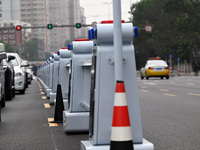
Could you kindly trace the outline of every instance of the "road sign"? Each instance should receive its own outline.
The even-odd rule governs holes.
[[[177,58],[178,61],[180,61],[180,58]]]
[[[146,25],[145,28],[146,33],[147,32],[151,32],[152,31],[152,27],[150,25]]]
[[[174,56],[171,54],[169,54],[169,57],[172,58]]]

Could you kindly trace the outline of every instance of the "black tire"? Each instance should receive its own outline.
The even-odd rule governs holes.
[[[163,77],[160,78],[163,79]]]
[[[10,83],[10,87],[8,87],[5,91],[5,99],[8,100],[12,100],[13,94],[12,96],[13,92],[12,89],[12,85]]]
[[[1,102],[0,104],[0,123],[1,121]]]
[[[25,94],[25,89],[21,90],[18,92],[21,94]]]
[[[166,79],[169,79],[169,76],[167,76]]]
[[[145,72],[146,80],[148,80],[149,78]]]
[[[5,89],[5,100],[11,100],[12,98],[12,85],[14,83],[10,81],[12,81],[11,76],[11,71],[9,70],[8,69],[5,75],[5,87],[4,85]]]
[[[14,99],[15,96],[15,88],[12,89],[12,95]]]
[[[4,94],[1,100],[1,107],[5,107],[5,94]]]
[[[140,74],[141,76],[141,80],[145,79],[144,78],[142,75],[143,74]]]

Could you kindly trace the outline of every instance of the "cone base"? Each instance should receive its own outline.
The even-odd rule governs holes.
[[[81,141],[81,150],[108,150],[110,149],[110,145],[94,145],[93,146],[92,141]],[[143,142],[139,144],[139,143],[137,144],[132,145],[134,146],[134,150],[154,150],[154,145],[145,139],[143,139]],[[123,148],[122,150],[124,150]]]
[[[119,141],[121,142],[117,141],[111,141],[110,146],[110,150],[134,150],[133,145],[132,139],[131,141]]]
[[[50,123],[63,123],[63,121],[50,121]]]

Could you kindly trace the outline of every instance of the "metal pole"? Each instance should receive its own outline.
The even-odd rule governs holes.
[[[179,67],[180,63],[179,65],[179,59],[178,62],[178,69],[180,66]]]
[[[121,0],[113,0],[113,10],[114,26],[114,32],[113,30],[114,38],[114,46],[115,62],[114,66],[115,72],[115,81],[119,80],[123,81],[123,69],[122,52],[122,34],[121,17]]]

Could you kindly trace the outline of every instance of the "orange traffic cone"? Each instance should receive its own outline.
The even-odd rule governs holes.
[[[110,150],[132,150],[134,149],[133,144],[131,127],[129,118],[127,102],[126,97],[124,82],[122,81],[117,81],[116,83],[116,87],[114,103],[113,117],[111,133],[111,137]]]

